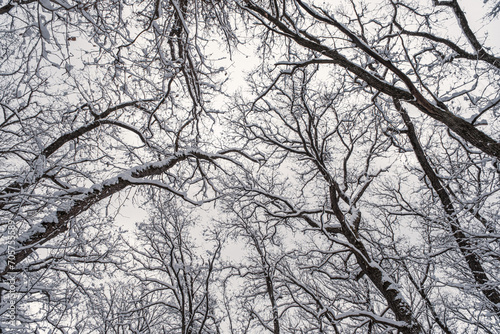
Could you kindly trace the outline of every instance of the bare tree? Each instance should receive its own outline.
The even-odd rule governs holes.
[[[369,23],[371,18],[365,16],[366,7],[362,5],[358,7],[352,2],[352,10],[338,13],[337,17],[346,17],[347,24],[343,23],[325,8],[310,5],[305,2],[270,1],[267,7],[250,1],[244,1],[243,7],[266,27],[275,33],[291,40],[305,49],[310,51],[304,59],[277,63],[281,65],[299,67],[311,64],[334,64],[343,68],[366,83],[374,93],[378,92],[393,98],[405,101],[426,115],[445,125],[465,141],[493,157],[500,157],[500,144],[486,133],[478,129],[474,124],[491,107],[487,100],[483,108],[476,106],[474,119],[470,122],[452,112],[446,103],[475,89],[474,83],[479,81],[479,76],[472,81],[472,88],[465,91],[458,91],[458,87],[447,87],[443,93],[439,84],[443,79],[431,72],[437,61],[459,63],[463,59],[481,62],[495,71],[500,67],[500,59],[487,51],[470,28],[464,13],[457,1],[434,1],[433,5],[438,8],[443,6],[457,17],[459,30],[473,50],[470,52],[448,39],[424,31],[432,28],[430,18],[443,16],[443,11],[422,10],[412,4],[390,2],[385,4],[388,14],[373,19],[378,20],[373,31],[364,26]],[[416,50],[411,56],[406,46],[414,40],[405,40],[402,36],[423,38],[422,44],[430,43],[430,47]],[[416,17],[423,17],[424,21],[416,32],[404,29],[399,20],[400,12],[404,12],[403,18],[411,24]],[[315,35],[314,30],[319,25],[323,26],[328,32],[330,27],[335,30],[331,39]],[[424,55],[431,57],[430,64],[419,65]],[[352,52],[343,54],[337,50],[343,47]],[[493,96],[493,106],[498,104],[498,97]],[[360,57],[361,64],[351,60]],[[307,32],[307,25],[311,25],[311,32]],[[441,52],[441,47],[446,47],[446,53]]]
[[[399,244],[399,233],[412,230],[406,219],[396,218],[405,214],[393,209],[401,205],[400,201],[388,202],[384,194],[373,188],[372,184],[384,184],[383,177],[390,170],[396,171],[399,163],[390,156],[408,152],[400,138],[393,133],[415,135],[414,129],[406,123],[407,128],[398,130],[394,126],[399,120],[391,121],[382,104],[375,101],[351,100],[346,92],[350,89],[361,96],[363,92],[351,84],[348,76],[332,87],[324,84],[321,89],[316,80],[323,80],[317,66],[311,70],[296,68],[291,72],[282,74],[258,100],[242,107],[241,117],[234,122],[243,139],[254,144],[253,148],[266,156],[266,164],[270,170],[279,171],[285,165],[291,167],[295,181],[288,186],[295,191],[288,191],[288,199],[282,195],[255,184],[244,187],[248,193],[268,198],[268,204],[261,204],[272,217],[302,219],[308,226],[324,232],[331,241],[341,247],[337,252],[350,254],[350,259],[356,259],[354,269],[360,273],[357,279],[366,276],[373,286],[380,295],[370,296],[372,307],[375,299],[387,306],[375,311],[369,308],[331,314],[331,319],[338,320],[347,317],[369,317],[370,330],[375,330],[373,324],[383,327],[392,325],[402,332],[421,332],[425,330],[423,320],[446,332],[450,328],[436,311],[437,305],[442,305],[442,300],[430,300],[411,272],[399,270],[407,261],[422,262],[409,254],[410,259],[398,256],[406,247]],[[461,253],[480,292],[491,302],[496,283],[489,278],[478,256],[474,255],[480,249],[471,238],[466,238],[462,228],[449,222],[438,226],[444,236],[453,237],[456,243],[446,244],[450,251],[457,249]],[[313,295],[308,285],[300,280],[298,275],[289,275],[291,285],[321,301],[320,294]],[[392,209],[388,216],[378,215],[378,206],[385,204]],[[387,309],[393,312],[396,321],[387,319]],[[419,305],[427,306],[428,316],[424,316]],[[461,271],[451,264],[450,269],[457,273]],[[422,299],[413,297],[416,288]],[[293,204],[292,198],[298,198],[300,205]],[[335,218],[338,225],[326,224]],[[484,312],[483,304],[479,304],[478,311]],[[351,280],[351,276],[346,274],[342,279]],[[430,262],[421,269],[433,267]],[[446,286],[454,285],[446,278]],[[414,146],[413,151],[418,154],[418,147]],[[382,295],[385,301],[379,301]],[[493,302],[490,307],[495,310]]]
[[[209,96],[220,91],[219,68],[214,69],[210,59],[200,52],[207,41],[201,37],[218,26],[232,38],[225,25],[226,15],[218,4],[207,1],[134,2],[130,4],[114,1],[82,3],[78,1],[28,1],[24,2],[9,2],[0,9],[1,21],[2,58],[0,69],[2,77],[0,103],[2,109],[0,158],[2,162],[0,197],[2,237],[10,243],[1,249],[0,274],[2,280],[15,280],[15,293],[10,294],[2,285],[1,298],[15,297],[17,303],[24,302],[27,290],[19,288],[34,279],[45,267],[49,276],[56,267],[47,264],[55,257],[67,258],[66,254],[91,260],[107,256],[105,245],[94,248],[95,254],[83,251],[80,242],[92,237],[92,220],[98,226],[99,216],[115,216],[114,205],[120,206],[134,187],[156,187],[196,205],[212,200],[220,194],[213,176],[219,172],[208,173],[207,168],[222,168],[221,160],[237,162],[229,157],[238,150],[220,150],[200,138],[215,122]],[[56,251],[61,243],[65,245],[62,251]],[[78,238],[67,237],[78,232]],[[18,317],[21,323],[31,321]],[[224,43],[217,38],[213,43]]]
[[[486,28],[476,28],[462,1],[373,1],[349,0],[326,3],[310,0],[181,0],[149,1],[11,0],[0,4],[0,236],[0,316],[13,319],[1,331],[101,332],[186,333],[232,332],[409,333],[496,333],[500,319],[499,164],[499,57]],[[240,41],[249,42],[241,50],[260,59],[235,97],[226,93],[227,65]],[[221,216],[210,240],[211,254],[196,248],[190,238],[203,223],[189,216],[190,207],[207,205]],[[116,227],[120,207],[131,199],[150,210],[135,239]],[[243,242],[247,257],[243,263],[219,262],[228,234]],[[498,19],[498,2],[484,1],[483,10],[487,20]]]
[[[215,282],[217,278],[218,260],[223,242],[218,234],[213,235],[213,245],[204,244],[205,249],[197,251],[197,247],[191,239],[189,230],[196,227],[194,218],[176,204],[173,198],[160,200],[152,200],[155,212],[150,219],[139,226],[139,245],[131,245],[134,262],[129,266],[127,271],[139,281],[142,287],[141,296],[137,296],[138,301],[144,298],[150,301],[143,305],[144,312],[157,314],[161,314],[162,321],[156,321],[147,324],[151,333],[214,333],[218,331],[220,319],[216,316]],[[132,314],[128,314],[131,319],[136,317]]]
[[[464,12],[456,1],[415,4],[408,2],[386,2],[373,5],[351,1],[335,7],[318,6],[313,3],[280,1],[260,2],[244,1],[241,6],[262,24],[262,49],[273,54],[272,64],[265,57],[261,67],[286,67],[263,82],[261,73],[253,82],[257,99],[242,107],[242,117],[235,122],[242,137],[255,144],[253,148],[269,156],[267,165],[277,169],[279,163],[294,166],[302,191],[288,197],[301,199],[302,204],[323,195],[328,200],[324,205],[340,225],[340,232],[334,226],[326,226],[336,235],[342,235],[353,252],[362,271],[385,298],[396,319],[406,321],[403,332],[422,332],[429,325],[445,332],[466,331],[473,325],[488,333],[491,323],[490,312],[498,315],[497,242],[495,228],[489,219],[495,219],[498,185],[497,152],[489,149],[499,145],[488,133],[495,135],[498,101],[497,83],[498,59],[471,29]],[[402,232],[409,233],[417,221],[423,221],[426,227],[416,228],[421,237],[419,246],[409,248],[398,241]],[[282,206],[314,227],[314,223],[302,208],[296,209],[293,204],[274,193],[266,193],[268,197],[283,202]],[[328,186],[322,195],[316,195],[306,185],[320,175]],[[457,24],[457,34],[447,33],[438,23]],[[474,301],[462,307],[450,299],[469,298]],[[396,285],[382,283],[385,276],[395,279]],[[320,72],[315,79],[302,73]],[[451,313],[460,324],[448,322]],[[420,300],[409,294],[419,292]],[[423,305],[426,310],[426,317],[420,312]],[[360,173],[360,166],[365,166],[365,173]],[[410,296],[407,302],[400,296]],[[407,258],[397,256],[403,252]],[[391,290],[397,286],[404,290]]]

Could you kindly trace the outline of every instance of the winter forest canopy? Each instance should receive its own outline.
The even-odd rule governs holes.
[[[5,0],[0,2],[0,276],[0,333],[232,333],[500,333],[500,44],[498,36],[500,1],[337,0]],[[126,220],[124,209],[137,212]]]

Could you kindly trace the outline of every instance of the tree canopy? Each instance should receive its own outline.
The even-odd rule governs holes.
[[[497,34],[499,2],[384,0],[377,1],[230,0],[9,0],[0,2],[0,196],[0,297],[1,333],[339,333],[500,333],[500,138],[500,45]],[[143,209],[133,225],[121,215],[124,206]]]

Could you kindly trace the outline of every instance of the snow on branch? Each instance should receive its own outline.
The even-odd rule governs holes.
[[[31,254],[41,245],[69,229],[68,222],[102,200],[132,185],[153,185],[167,190],[192,204],[199,205],[203,203],[189,199],[184,192],[177,190],[162,182],[145,178],[164,173],[183,161],[193,158],[213,163],[217,160],[221,159],[232,162],[237,163],[235,159],[226,156],[226,152],[212,154],[193,148],[175,153],[162,161],[146,163],[132,168],[112,178],[106,180],[89,188],[68,189],[66,193],[67,199],[55,212],[48,215],[24,233],[16,240],[18,252],[15,257],[15,264],[18,264]],[[7,270],[4,264],[0,271],[1,276],[5,275]],[[3,252],[2,257],[7,255]]]

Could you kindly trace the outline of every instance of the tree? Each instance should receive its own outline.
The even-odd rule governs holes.
[[[426,77],[434,79],[432,74],[427,74],[428,66],[433,67],[436,60],[449,61],[456,59],[477,59],[497,69],[500,67],[500,59],[487,52],[469,27],[466,17],[456,0],[454,1],[434,1],[433,5],[449,7],[457,17],[462,33],[474,50],[471,54],[450,40],[436,36],[425,31],[433,28],[422,23],[419,28],[424,31],[410,31],[403,28],[398,19],[398,11],[409,11],[411,15],[429,17],[430,13],[420,13],[417,8],[403,4],[389,3],[393,6],[392,17],[385,15],[385,22],[368,36],[364,32],[362,17],[353,2],[353,10],[361,33],[357,34],[320,8],[314,9],[303,1],[299,1],[287,7],[284,0],[281,9],[276,2],[271,2],[269,9],[257,5],[251,1],[245,1],[245,7],[258,19],[275,27],[274,31],[291,39],[298,44],[324,58],[319,56],[311,57],[297,64],[291,63],[281,64],[302,66],[317,63],[329,63],[338,65],[357,76],[375,90],[397,100],[407,101],[423,113],[444,124],[464,140],[492,157],[500,157],[500,147],[498,142],[469,122],[451,112],[444,101],[454,99],[456,95],[441,97],[435,90],[433,82],[427,82]],[[321,42],[319,38],[296,26],[294,19],[287,20],[293,14],[298,15],[300,19],[317,22],[336,28],[349,43],[356,53],[361,53],[370,66],[353,62],[336,50],[339,46],[332,47]],[[426,52],[434,53],[431,57],[431,63],[419,70],[410,58],[405,45],[405,41],[401,37],[401,46],[398,40],[401,35],[416,36],[431,44],[430,49],[419,50],[413,55],[415,63],[419,63]],[[408,57],[408,64],[401,65],[402,69],[393,64]],[[443,55],[438,48],[442,45],[452,49]],[[399,59],[389,54],[389,50],[401,55]],[[406,74],[404,70],[413,72],[415,79]],[[405,89],[398,87],[398,82],[405,86]],[[388,84],[389,79],[394,81],[394,84]],[[481,110],[474,118],[483,114]],[[429,93],[430,101],[424,96]],[[454,92],[460,95],[464,92]],[[457,90],[452,88],[449,92]],[[292,12],[287,12],[290,7]],[[396,48],[401,50],[391,50]]]
[[[32,0],[0,3],[0,93],[0,144],[0,220],[3,246],[0,250],[1,316],[17,315],[2,331],[33,329],[64,332],[78,324],[80,333],[91,332],[108,325],[116,331],[156,329],[161,317],[151,304],[153,300],[171,300],[159,290],[187,297],[200,313],[182,303],[169,303],[182,331],[225,330],[227,318],[233,332],[272,331],[444,333],[495,332],[500,320],[498,205],[500,143],[498,139],[499,75],[500,59],[493,41],[473,24],[463,1],[341,1],[331,4],[300,0],[92,1]],[[209,206],[222,216],[223,225],[244,239],[250,256],[248,263],[226,265],[193,252],[183,218],[195,206]],[[133,198],[143,204],[142,197],[160,205],[151,210],[152,219],[138,230],[142,241],[129,240],[115,227],[120,205]],[[232,67],[225,61],[239,49],[259,57],[239,95],[229,96],[226,81]],[[191,260],[200,274],[178,267],[178,261],[162,261],[163,250]],[[247,290],[239,295],[223,286],[244,271]],[[120,291],[107,279],[115,271],[126,277],[128,290]],[[484,17],[497,18],[498,2],[485,1]],[[80,316],[105,310],[110,317],[87,323]],[[126,268],[122,255],[135,256],[135,268]],[[234,305],[244,305],[239,317],[228,314]],[[172,277],[179,277],[176,287],[160,288]],[[200,294],[186,293],[190,278]],[[174,197],[185,202],[183,210],[173,207]],[[92,282],[108,283],[103,289],[92,286]],[[223,253],[220,233],[216,254]],[[139,250],[140,241],[149,251]]]
[[[242,136],[250,141],[258,143],[257,147],[270,147],[267,163],[271,168],[277,168],[280,161],[291,159],[291,163],[302,161],[303,167],[297,170],[299,185],[293,188],[298,191],[291,191],[289,197],[301,199],[298,208],[287,200],[264,191],[262,193],[278,202],[282,217],[302,217],[312,227],[327,232],[319,221],[307,215],[329,214],[338,221],[338,226],[329,226],[332,240],[341,247],[340,255],[347,250],[356,261],[362,273],[368,277],[388,302],[388,306],[394,313],[397,321],[393,325],[409,332],[420,331],[420,326],[417,321],[396,282],[390,275],[392,265],[385,269],[370,253],[368,246],[361,237],[362,221],[361,201],[372,181],[383,172],[383,168],[374,172],[371,167],[375,159],[382,156],[382,152],[387,150],[389,140],[376,129],[379,120],[376,114],[372,117],[364,116],[359,110],[365,111],[367,107],[350,106],[353,113],[340,113],[336,110],[343,110],[343,96],[320,89],[314,89],[311,93],[308,88],[313,83],[313,77],[305,70],[299,70],[300,74],[295,78],[283,78],[285,90],[276,85],[272,91],[273,101],[269,102],[264,97],[262,106],[255,104],[256,113],[239,121],[238,126],[246,132]],[[360,164],[358,153],[365,157],[364,164]],[[338,233],[343,235],[343,239],[335,238]],[[277,155],[277,162],[273,162],[273,154]],[[318,198],[324,199],[318,202]]]
[[[113,203],[124,200],[133,186],[155,186],[195,204],[200,204],[217,196],[218,190],[205,169],[219,159],[226,160],[231,152],[217,150],[199,138],[210,126],[211,109],[207,101],[211,93],[218,91],[217,72],[211,66],[209,59],[199,54],[202,31],[216,21],[226,19],[219,5],[207,2],[200,3],[147,1],[128,4],[115,1],[90,3],[72,2],[29,1],[20,3],[10,2],[2,7],[2,77],[2,107],[1,134],[2,183],[0,194],[3,235],[10,238],[9,248],[2,248],[1,278],[15,281],[15,293],[9,294],[2,285],[2,299],[8,294],[21,304],[25,296],[21,287],[32,278],[21,278],[20,274],[51,276],[55,268],[51,259],[55,257],[65,259],[65,253],[91,260],[76,242],[65,245],[62,255],[55,255],[62,241],[73,241],[68,235],[79,234],[77,240],[85,240],[92,233],[85,222],[97,221],[99,216],[114,215]],[[206,6],[217,11],[217,15],[202,17],[208,10]],[[107,255],[105,249],[97,247],[96,258]],[[192,35],[190,28],[201,29]],[[186,194],[194,188],[196,193]]]
[[[132,300],[140,302],[147,300],[142,306],[126,313],[130,319],[135,319],[137,310],[151,315],[156,314],[158,319],[154,320],[144,320],[144,329],[138,332],[157,333],[214,333],[218,331],[220,321],[215,312],[215,294],[212,290],[216,279],[217,262],[220,255],[222,241],[218,234],[214,236],[214,245],[205,245],[204,253],[198,254],[195,243],[190,239],[189,231],[195,224],[194,218],[190,217],[187,212],[175,204],[175,198],[167,198],[160,201],[154,198],[150,199],[154,207],[152,216],[148,222],[142,223],[139,227],[138,246],[131,245],[134,264],[126,266],[126,272],[140,282],[141,294]]]
[[[484,310],[485,306],[498,315],[498,286],[495,271],[486,270],[494,260],[479,248],[490,249],[497,241],[477,202],[469,200],[484,189],[484,184],[498,184],[497,154],[483,146],[498,147],[498,143],[478,127],[478,120],[498,104],[498,96],[496,90],[488,91],[492,84],[490,78],[498,73],[498,59],[480,44],[468,24],[463,11],[456,1],[434,2],[432,8],[405,3],[387,2],[383,12],[362,4],[351,3],[338,9],[315,6],[302,1],[269,3],[245,1],[243,6],[260,21],[266,34],[266,46],[273,50],[283,45],[282,59],[276,62],[276,66],[285,66],[265,88],[257,78],[255,84],[258,99],[243,107],[241,120],[236,122],[243,136],[257,148],[270,147],[268,156],[302,167],[298,173],[305,183],[297,188],[302,190],[319,174],[324,179],[330,212],[337,220],[343,237],[337,243],[347,243],[361,270],[384,297],[397,320],[406,322],[401,332],[420,332],[424,330],[418,319],[421,314],[403,299],[402,281],[396,285],[384,279],[391,277],[384,269],[394,273],[399,264],[394,258],[400,251],[386,253],[397,240],[393,225],[406,226],[402,217],[412,215],[431,222],[454,244],[447,243],[444,253],[456,249],[465,266],[460,269],[448,262],[446,266],[462,274],[463,287],[473,284],[475,297],[480,299],[478,310]],[[381,208],[385,194],[372,192],[371,215],[359,209],[370,184],[384,171],[397,172],[396,165],[389,157],[411,151],[415,153],[419,170],[413,170],[409,175],[425,176],[422,186],[400,189],[383,186],[390,192],[396,192],[395,202],[388,202],[383,220],[372,214]],[[446,18],[454,14],[461,28],[460,33],[470,45],[460,45],[451,38],[438,37],[438,28],[432,24],[440,18]],[[401,101],[432,118],[424,118],[422,126],[430,126],[441,144],[434,146],[431,131],[416,131],[413,122]],[[422,187],[437,195],[441,206],[429,211],[429,203],[416,203],[407,196]],[[469,168],[484,171],[486,160],[492,173],[469,179]],[[472,80],[460,80],[467,72],[468,61],[473,59],[479,71],[469,75]],[[429,141],[436,167],[429,164],[429,154],[418,141]],[[330,70],[329,74],[317,75],[316,82],[306,69],[317,73],[319,67]],[[293,209],[286,199],[285,204],[294,215],[308,211],[303,208]],[[437,317],[433,318],[444,332],[450,329]],[[468,110],[457,99],[465,96],[470,103]],[[429,230],[423,238],[434,244],[434,237]],[[479,195],[488,204],[497,196]],[[443,73],[460,76],[452,83]],[[483,128],[492,131],[496,126],[494,113],[492,124]],[[462,208],[460,213],[454,209],[451,197]],[[488,247],[478,239],[478,234],[488,239]],[[466,151],[466,162],[456,154]],[[459,286],[444,278],[446,286]],[[300,197],[309,198],[310,193],[302,191]],[[460,112],[471,118],[467,121],[460,117]],[[358,169],[363,165],[360,161],[366,161],[364,171]],[[407,135],[410,147],[402,141]],[[356,96],[356,101],[349,99],[347,94]],[[434,260],[421,267],[428,269]],[[385,166],[374,170],[373,164]],[[426,304],[432,314],[434,306]],[[486,156],[469,146],[480,149]],[[383,268],[383,263],[394,265]],[[428,257],[428,250],[421,257]],[[340,81],[341,88],[334,87]]]

